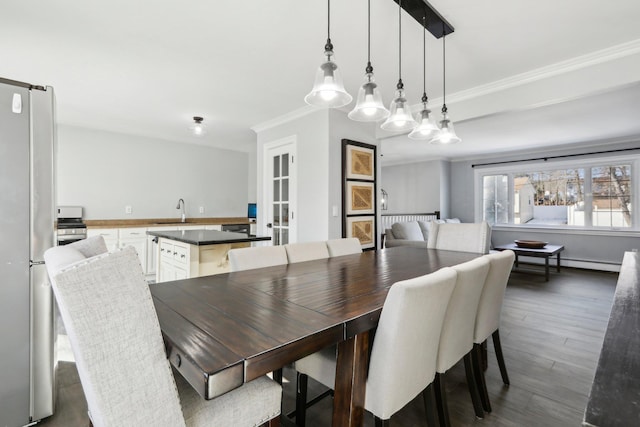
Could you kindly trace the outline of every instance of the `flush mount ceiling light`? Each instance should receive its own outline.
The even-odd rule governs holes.
[[[328,0],[328,15],[327,38],[324,54],[326,57],[326,62],[322,63],[316,73],[313,89],[304,99],[307,104],[320,107],[337,108],[342,107],[348,104],[352,101],[352,96],[346,92],[338,66],[333,60],[334,53],[333,50],[333,45],[330,38],[330,0]]]
[[[356,106],[348,115],[349,118],[356,121],[368,122],[381,120],[389,116],[389,111],[384,107],[381,95],[376,83],[370,58],[371,33],[370,29],[371,25],[371,13],[370,0],[368,0],[368,27],[367,35],[368,39],[367,43],[368,47],[367,54],[367,66],[365,70],[365,82],[359,89]]]
[[[410,139],[419,140],[425,140],[433,138],[434,133],[438,131],[438,128],[431,116],[431,111],[428,107],[428,98],[426,92],[426,15],[423,19],[423,27],[424,25],[423,34],[423,92],[422,99],[423,108],[416,116],[417,124],[408,136]]]
[[[446,41],[445,43],[446,36],[444,33],[442,38],[443,42],[443,97],[442,118],[438,123],[439,130],[429,142],[433,144],[452,144],[461,142],[461,138],[456,135],[453,124],[448,115],[448,110],[446,104]]]
[[[382,130],[393,131],[406,131],[412,129],[416,123],[412,116],[410,106],[405,97],[404,88],[401,76],[401,60],[402,56],[401,51],[401,44],[402,28],[401,24],[402,6],[402,0],[398,0],[399,8],[399,78],[394,99],[392,100],[390,108],[390,115],[387,119],[381,126]]]
[[[193,118],[194,122],[191,126],[190,129],[194,135],[199,136],[201,136],[205,134],[204,124],[201,122],[203,122],[203,118],[198,116],[194,116]]]

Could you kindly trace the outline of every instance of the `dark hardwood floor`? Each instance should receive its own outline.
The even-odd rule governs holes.
[[[495,426],[504,427],[527,426],[580,426],[608,320],[617,278],[617,273],[611,273],[563,268],[561,273],[553,273],[549,282],[544,282],[544,276],[514,272],[509,282],[502,314],[501,339],[511,385],[503,386],[491,342],[488,346],[488,368],[486,376],[493,412],[481,420],[475,418],[462,366],[455,366],[446,375],[447,393],[452,426]],[[60,363],[58,379],[58,404],[56,414],[40,424],[49,427],[89,426],[85,402],[74,363]],[[415,427],[426,426],[423,401],[419,396],[391,419],[391,426]],[[326,398],[308,410],[307,426],[331,426],[331,398]],[[293,410],[295,398],[295,371],[285,368],[284,398],[283,403],[285,413]],[[310,397],[323,389],[310,378]],[[367,413],[364,426],[373,426],[373,418]]]

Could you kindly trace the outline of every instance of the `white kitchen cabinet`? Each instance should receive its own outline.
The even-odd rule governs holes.
[[[207,231],[208,230],[222,231],[222,226],[220,225],[207,225],[204,227]]]
[[[118,230],[118,247],[121,249],[130,246],[134,247],[140,260],[144,273],[149,274],[147,270],[147,239],[146,228],[123,228]]]
[[[119,248],[119,229],[115,228],[88,228],[87,231],[87,237],[100,236],[104,238],[107,248],[109,252],[113,252]]]
[[[158,244],[156,243],[157,239],[153,236],[147,235],[147,244],[146,248],[147,252],[147,261],[146,270],[147,280],[152,279],[156,279],[158,264],[157,256],[158,248],[157,249]],[[163,226],[159,227],[149,227],[145,230],[150,231],[165,231],[176,230],[179,228],[176,226]]]

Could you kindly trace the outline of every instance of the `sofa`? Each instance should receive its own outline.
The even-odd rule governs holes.
[[[483,253],[489,253],[491,245],[491,228],[486,222],[476,223],[462,223],[457,219],[446,219],[448,220],[420,221],[412,221],[392,224],[390,229],[385,230],[385,247],[407,246],[427,248],[435,248],[447,250],[454,250]]]

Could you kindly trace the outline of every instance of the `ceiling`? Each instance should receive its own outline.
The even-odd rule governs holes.
[[[57,90],[58,123],[246,151],[255,144],[255,133],[251,128],[289,114],[309,110],[302,99],[311,87],[316,67],[321,63],[326,34],[326,4],[325,0],[216,1],[139,1],[79,2],[75,0],[21,1],[4,2],[0,19],[0,77],[52,86]],[[640,56],[640,2],[633,0],[606,2],[599,0],[495,0],[488,2],[457,0],[434,0],[430,2],[456,29],[447,39],[447,105],[463,143],[438,147],[379,132],[385,162],[400,162],[424,158],[459,158],[524,148],[640,136],[640,128]],[[332,5],[331,36],[347,90],[355,96],[363,78],[366,61],[366,0],[333,0]],[[398,76],[397,4],[390,0],[372,0],[372,64],[385,101],[390,102]],[[422,94],[422,31],[418,23],[403,12],[402,76],[410,102],[417,104]],[[427,91],[437,112],[442,102],[442,41],[427,37]],[[208,134],[198,139],[187,131],[193,116],[203,116]]]

